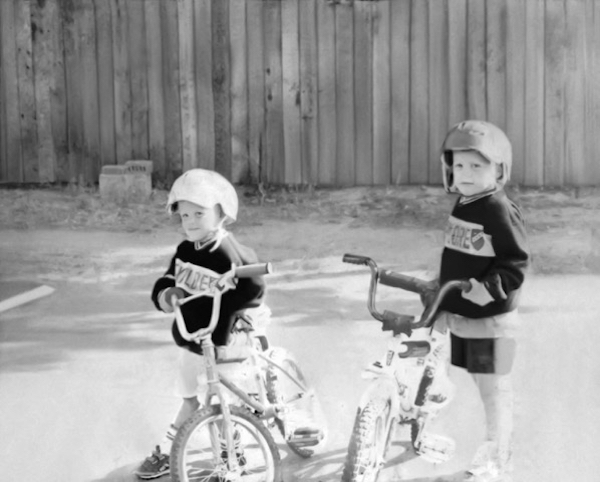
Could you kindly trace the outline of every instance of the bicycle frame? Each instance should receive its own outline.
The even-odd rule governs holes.
[[[216,348],[212,340],[212,334],[218,322],[222,298],[228,288],[222,288],[215,291],[213,295],[213,305],[209,326],[192,333],[188,332],[180,308],[184,303],[208,294],[200,293],[180,300],[175,297],[171,300],[175,315],[176,323],[183,338],[201,345],[206,365],[207,384],[208,388],[205,400],[206,406],[211,405],[215,398],[222,411],[224,423],[222,428],[225,438],[228,454],[228,462],[233,470],[237,469],[237,459],[234,452],[233,430],[231,422],[231,413],[228,401],[222,387],[227,389],[253,410],[257,417],[265,421],[275,417],[279,418],[285,409],[285,404],[272,404],[268,401],[263,376],[265,369],[260,366],[260,362],[273,366],[283,373],[291,380],[304,392],[308,389],[278,364],[253,347],[246,347],[242,357],[222,362],[233,363],[249,360],[258,391],[258,399],[251,396],[234,383],[231,379],[219,372],[217,367],[219,363],[216,353]],[[235,269],[237,275],[249,275],[256,272],[256,267],[247,266]],[[264,268],[264,272],[259,270],[259,275],[271,271],[268,263]]]
[[[393,331],[384,362],[372,365],[363,371],[363,377],[372,380],[360,399],[359,406],[361,412],[373,398],[383,398],[390,401],[390,416],[386,423],[389,436],[388,441],[392,439],[391,430],[394,422],[404,423],[415,422],[418,427],[413,443],[415,449],[420,449],[425,425],[447,402],[429,404],[429,393],[441,362],[441,354],[447,345],[445,341],[445,335],[434,331],[434,322],[443,298],[452,290],[460,289],[466,291],[470,290],[470,282],[461,280],[450,281],[438,288],[434,283],[418,279],[388,270],[380,270],[374,260],[361,256],[345,254],[343,262],[368,266],[371,272],[371,276],[367,306],[372,317],[382,322],[384,331]],[[381,313],[376,306],[377,287],[379,283],[424,295],[433,295],[433,300],[424,310],[419,320],[411,315],[405,315],[386,310]],[[423,340],[411,339],[412,331],[423,328],[428,329]]]

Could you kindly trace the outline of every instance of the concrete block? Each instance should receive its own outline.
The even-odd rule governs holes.
[[[153,169],[153,162],[145,160],[131,160],[122,165],[107,165],[103,166],[99,179],[99,187],[100,195],[103,200],[119,203],[142,203],[149,200],[152,192],[151,174]]]

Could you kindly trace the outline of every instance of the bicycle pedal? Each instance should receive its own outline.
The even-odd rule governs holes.
[[[441,435],[431,434],[422,434],[419,445],[415,449],[416,453],[425,460],[431,463],[436,464],[446,462],[450,460],[454,456],[456,445],[453,439]]]
[[[293,443],[298,446],[305,447],[313,446],[319,444],[323,440],[324,436],[324,432],[319,429],[301,428],[296,430],[288,437],[288,441]]]

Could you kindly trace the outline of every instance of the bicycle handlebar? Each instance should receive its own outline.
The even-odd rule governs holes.
[[[431,291],[433,289],[433,283],[389,270],[379,271],[379,282],[384,285],[398,288],[420,294],[424,294]]]
[[[247,265],[238,267],[235,268],[235,274],[237,278],[246,278],[265,275],[273,272],[271,263],[267,261],[267,263]]]
[[[468,292],[471,288],[471,283],[467,280],[453,280],[445,283],[437,289],[436,282],[427,281],[398,273],[390,270],[380,271],[375,261],[368,257],[346,253],[343,257],[343,262],[368,266],[371,271],[371,278],[368,301],[368,308],[372,316],[379,321],[383,322],[383,330],[391,330],[395,334],[406,333],[409,337],[413,329],[432,326],[441,303],[448,293],[456,289]],[[430,293],[434,295],[433,299],[430,304],[426,306],[419,320],[415,322],[415,317],[411,315],[402,315],[386,309],[382,314],[375,307],[376,291],[378,283],[423,295]]]
[[[178,328],[181,335],[187,341],[197,340],[209,337],[215,329],[219,318],[221,297],[229,288],[226,287],[216,289],[214,296],[213,307],[210,321],[208,326],[200,329],[193,333],[188,332],[181,311],[181,306],[187,302],[200,297],[208,295],[206,293],[201,293],[180,299],[175,296],[171,300]],[[260,276],[272,273],[272,265],[269,261],[268,263],[259,263],[235,267],[234,265],[234,273],[236,278],[247,278],[256,276]]]

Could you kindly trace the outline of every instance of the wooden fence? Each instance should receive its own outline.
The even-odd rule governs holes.
[[[141,159],[154,160],[157,180],[169,182],[183,170],[196,166],[216,169],[236,181],[262,181],[275,184],[356,185],[441,182],[438,149],[449,126],[465,118],[488,119],[505,129],[514,145],[513,181],[529,186],[586,185],[600,183],[600,0],[0,0],[0,182],[96,182],[102,165]]]

